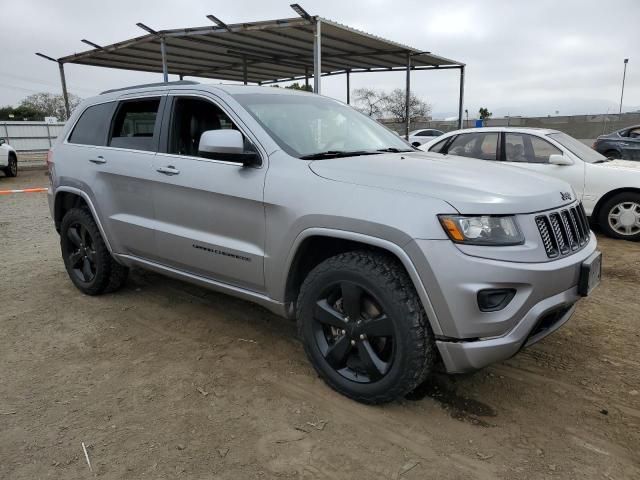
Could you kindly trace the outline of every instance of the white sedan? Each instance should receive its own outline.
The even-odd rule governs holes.
[[[438,137],[444,133],[440,130],[432,129],[419,129],[409,132],[409,143],[416,147],[434,139],[434,138]]]
[[[4,171],[5,175],[9,177],[13,177],[17,176],[17,155],[15,149],[8,144],[5,139],[0,139],[0,170]]]
[[[587,215],[610,237],[632,240],[640,240],[640,162],[620,160],[610,160],[581,142],[566,134],[555,130],[531,128],[489,127],[485,128],[451,131],[418,147],[425,151],[476,158],[515,166],[550,175],[564,180],[571,184],[578,198],[582,200]]]

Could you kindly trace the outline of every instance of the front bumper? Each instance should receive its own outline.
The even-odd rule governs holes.
[[[420,277],[427,291],[436,319],[430,319],[436,338],[436,342],[447,371],[451,373],[460,373],[480,369],[492,363],[510,358],[524,346],[530,345],[550,334],[566,322],[574,312],[576,303],[581,297],[578,291],[581,264],[596,250],[597,242],[592,233],[589,243],[581,250],[572,255],[553,261],[537,263],[524,263],[500,261],[477,257],[462,253],[451,241],[433,240],[415,240],[408,245],[409,254],[413,258]],[[517,293],[506,307],[497,312],[480,312],[477,301],[477,294],[479,290],[493,288],[513,288]]]

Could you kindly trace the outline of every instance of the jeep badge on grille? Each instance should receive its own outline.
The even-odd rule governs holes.
[[[565,201],[571,200],[572,198],[572,196],[570,192],[560,192],[562,200]]]

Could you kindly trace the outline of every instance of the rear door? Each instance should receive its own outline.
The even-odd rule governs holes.
[[[584,197],[584,162],[575,159],[570,152],[565,152],[545,139],[535,135],[516,132],[503,132],[504,142],[503,157],[506,164],[516,166],[564,180],[572,186],[578,196],[579,201]],[[549,163],[549,157],[554,154],[564,155],[574,160],[574,165],[555,165]]]
[[[97,200],[96,206],[103,221],[113,249],[117,253],[133,255],[151,259],[156,257],[154,226],[155,217],[153,203],[152,187],[154,178],[153,159],[157,151],[164,101],[166,97],[162,94],[149,94],[142,97],[126,97],[116,103],[113,116],[109,126],[106,146],[100,150],[93,152],[93,157],[89,159],[95,172],[94,181],[92,187]]]
[[[266,155],[261,151],[262,165],[258,167],[246,167],[224,155],[207,154],[206,158],[198,153],[199,138],[204,131],[229,128],[238,129],[243,133],[247,150],[255,149],[257,144],[231,110],[215,96],[204,93],[187,93],[182,90],[169,98],[166,111],[166,127],[163,131],[162,152],[155,157],[153,166],[154,182],[153,192],[156,216],[157,242],[158,253],[163,263],[183,271],[255,291],[264,291],[264,271],[265,212],[263,202],[264,181],[267,168]]]
[[[634,160],[640,160],[640,127],[635,127],[626,132],[625,136],[621,138],[622,157],[625,159]]]

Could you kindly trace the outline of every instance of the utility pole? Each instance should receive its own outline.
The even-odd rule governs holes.
[[[624,67],[622,84],[621,95],[619,111],[619,115],[621,115],[622,111],[623,101],[624,89],[626,73],[627,66],[629,59],[625,57],[624,62]]]

